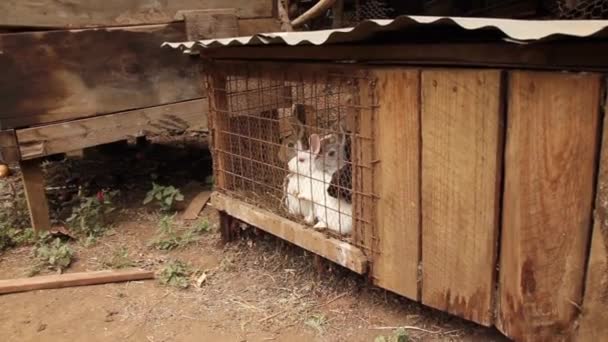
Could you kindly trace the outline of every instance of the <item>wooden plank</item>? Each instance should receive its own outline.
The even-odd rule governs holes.
[[[560,70],[564,69],[581,70],[608,70],[608,44],[599,41],[585,42],[553,43],[549,42],[534,44],[484,43],[398,44],[371,45],[367,44],[347,44],[315,46],[257,46],[222,48],[208,48],[201,51],[202,56],[218,59],[275,60],[342,61],[347,60],[410,64],[418,66],[425,65],[451,65],[470,66],[538,68]]]
[[[16,135],[14,130],[5,130],[0,132],[0,163],[7,163],[16,162],[20,160],[20,154],[18,145]]]
[[[569,74],[514,71],[510,75],[505,163],[505,176],[501,239],[499,305],[497,326],[506,335],[518,341],[554,341],[557,336],[565,340],[570,339],[577,311],[576,305],[581,303],[583,281],[590,229],[598,133],[600,78],[597,74]]]
[[[4,294],[47,289],[54,289],[78,286],[95,285],[100,284],[141,280],[150,279],[154,279],[154,272],[150,271],[133,269],[125,270],[110,270],[87,272],[59,274],[26,278],[5,280],[0,280],[0,294]]]
[[[17,135],[22,158],[29,159],[71,151],[127,139],[134,137],[171,131],[181,132],[193,127],[207,127],[208,99],[199,99],[197,100],[189,101],[155,107],[147,108],[54,124],[18,130]]]
[[[284,218],[241,201],[233,199],[226,195],[217,192],[212,195],[212,203],[215,208],[249,224],[321,256],[355,272],[361,274],[365,273],[367,269],[367,259],[360,249],[340,240],[326,236],[325,234]]]
[[[219,151],[230,151],[230,137],[223,133],[230,130],[230,124],[228,116],[224,114],[228,109],[228,99],[226,91],[226,76],[215,69],[208,69],[213,70],[208,77],[207,90],[210,102],[209,121],[211,129],[211,151],[213,155],[213,165],[215,186],[219,189],[225,189],[227,185],[226,172],[229,157]]]
[[[0,4],[0,26],[15,26],[69,28],[119,26],[150,24],[164,24],[183,19],[179,12],[183,10],[194,10],[236,8],[238,18],[247,18],[272,17],[272,0],[177,0],[167,1],[145,0],[108,0],[104,1],[92,0],[70,1],[44,0],[3,0]]]
[[[274,18],[261,18],[257,19],[242,19],[238,21],[238,29],[239,35],[243,36],[247,36],[254,35],[259,33],[263,33],[276,32],[281,30],[280,22]]]
[[[209,200],[211,196],[211,191],[202,191],[194,197],[194,198],[190,203],[182,215],[182,219],[187,220],[193,220],[197,219],[199,214],[202,210]]]
[[[372,272],[377,285],[412,299],[418,299],[418,270],[420,254],[420,105],[419,97],[420,87],[420,70],[390,68],[374,71],[373,75],[377,78],[375,92],[377,98],[375,148],[375,156],[379,161],[374,170],[376,192],[379,197],[376,210],[377,224],[376,249],[379,253],[374,258]]]
[[[240,35],[236,13],[236,9],[232,9],[210,10],[187,11],[183,12],[186,25],[187,40],[190,41],[214,38],[226,38]]]
[[[45,185],[44,178],[41,166],[41,160],[29,160],[27,161],[21,161],[20,164],[26,198],[28,205],[32,227],[37,232],[48,230],[51,228],[48,203],[45,192]]]
[[[501,95],[501,73],[496,70],[483,71],[467,70],[431,70],[422,72],[422,302],[426,305],[457,315],[484,325],[492,325],[492,301],[495,282],[496,244],[498,234],[500,178],[502,151],[501,137],[503,128],[500,109]]]
[[[137,27],[9,34],[0,35],[0,44],[3,52],[0,56],[0,67],[5,71],[0,81],[0,129],[15,128],[111,113],[172,103],[204,97],[200,81],[197,59],[160,48],[162,41],[185,40],[184,24],[170,24]]]
[[[594,219],[591,245],[582,309],[582,314],[579,320],[580,325],[575,341],[585,342],[590,341],[600,341],[608,336],[608,303],[608,120],[604,119],[602,141],[599,166],[598,181],[596,192]],[[603,107],[606,108],[606,102]]]

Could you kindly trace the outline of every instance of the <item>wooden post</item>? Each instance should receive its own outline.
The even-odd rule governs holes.
[[[41,162],[38,158],[34,160],[25,160],[20,162],[25,192],[30,214],[32,227],[34,231],[39,232],[50,229],[51,225],[47,200],[45,192],[45,187],[42,169],[41,168]]]
[[[580,342],[593,341],[600,341],[608,336],[608,238],[608,121],[605,117],[603,128],[603,139],[600,156],[598,180],[595,207],[591,247],[587,270],[587,274],[582,309],[582,314],[579,320],[580,326],[577,336],[576,341]]]
[[[503,200],[499,288],[499,305],[497,326],[503,333],[517,341],[566,341],[571,339],[582,296],[590,230],[598,139],[598,129],[600,98],[600,78],[598,74],[553,73],[515,71],[510,73],[505,154],[505,175]]]

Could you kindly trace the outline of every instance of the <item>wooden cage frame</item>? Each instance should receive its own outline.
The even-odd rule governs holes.
[[[361,151],[373,166],[369,174],[356,175],[377,197],[372,215],[375,235],[371,240],[356,230],[354,238],[363,248],[330,238],[278,216],[274,216],[222,193],[213,194],[213,204],[220,211],[320,255],[358,273],[368,273],[374,284],[424,304],[487,326],[495,326],[508,336],[523,341],[577,340],[588,341],[607,335],[601,297],[608,287],[608,257],[605,237],[605,190],[606,140],[602,144],[604,78],[602,74],[519,70],[400,66],[377,66],[254,61],[209,61],[210,123],[212,134],[221,124],[221,114],[216,109],[226,107],[225,99],[215,89],[225,86],[225,76],[237,70],[240,63],[252,63],[266,74],[285,73],[296,68],[306,75],[331,72],[360,73],[370,86],[359,87],[359,99],[376,113],[361,121],[361,131],[376,130],[376,138],[373,149]],[[598,164],[600,164],[596,208],[593,216]]]

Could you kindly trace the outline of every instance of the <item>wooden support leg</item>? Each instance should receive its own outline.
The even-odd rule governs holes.
[[[228,243],[235,240],[238,236],[239,230],[239,221],[235,219],[228,214],[222,211],[219,212],[220,218],[220,231],[223,243]]]
[[[51,229],[51,225],[47,200],[45,193],[45,188],[43,175],[40,160],[25,160],[20,162],[26,197],[29,209],[32,227],[36,233],[37,232]]]

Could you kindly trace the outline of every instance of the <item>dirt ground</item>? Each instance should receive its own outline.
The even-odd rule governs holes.
[[[310,254],[266,234],[252,232],[238,241],[225,245],[220,242],[217,213],[208,205],[196,222],[208,221],[212,231],[201,235],[197,241],[168,252],[155,249],[148,245],[156,234],[160,214],[157,208],[141,204],[152,175],[160,182],[172,181],[185,195],[184,205],[201,190],[209,189],[205,181],[210,172],[209,154],[182,145],[179,153],[158,145],[115,151],[84,160],[51,162],[66,170],[46,175],[56,224],[62,226],[62,202],[69,202],[64,194],[53,193],[53,188],[75,189],[86,185],[92,191],[110,186],[121,190],[121,197],[112,227],[107,233],[92,244],[79,240],[69,242],[75,253],[75,260],[66,272],[108,269],[115,263],[113,258],[120,249],[132,266],[159,271],[171,260],[184,261],[194,273],[187,289],[165,286],[155,280],[38,291],[0,296],[0,340],[5,341],[357,341],[374,341],[380,336],[391,336],[396,328],[406,326],[410,341],[505,341],[497,332],[425,307],[368,284],[365,278],[327,263],[320,273]],[[0,254],[0,279],[26,277],[33,265],[32,246],[20,246]],[[173,223],[180,230],[187,230],[193,223],[183,221],[178,211]],[[195,282],[206,276],[199,288]]]

